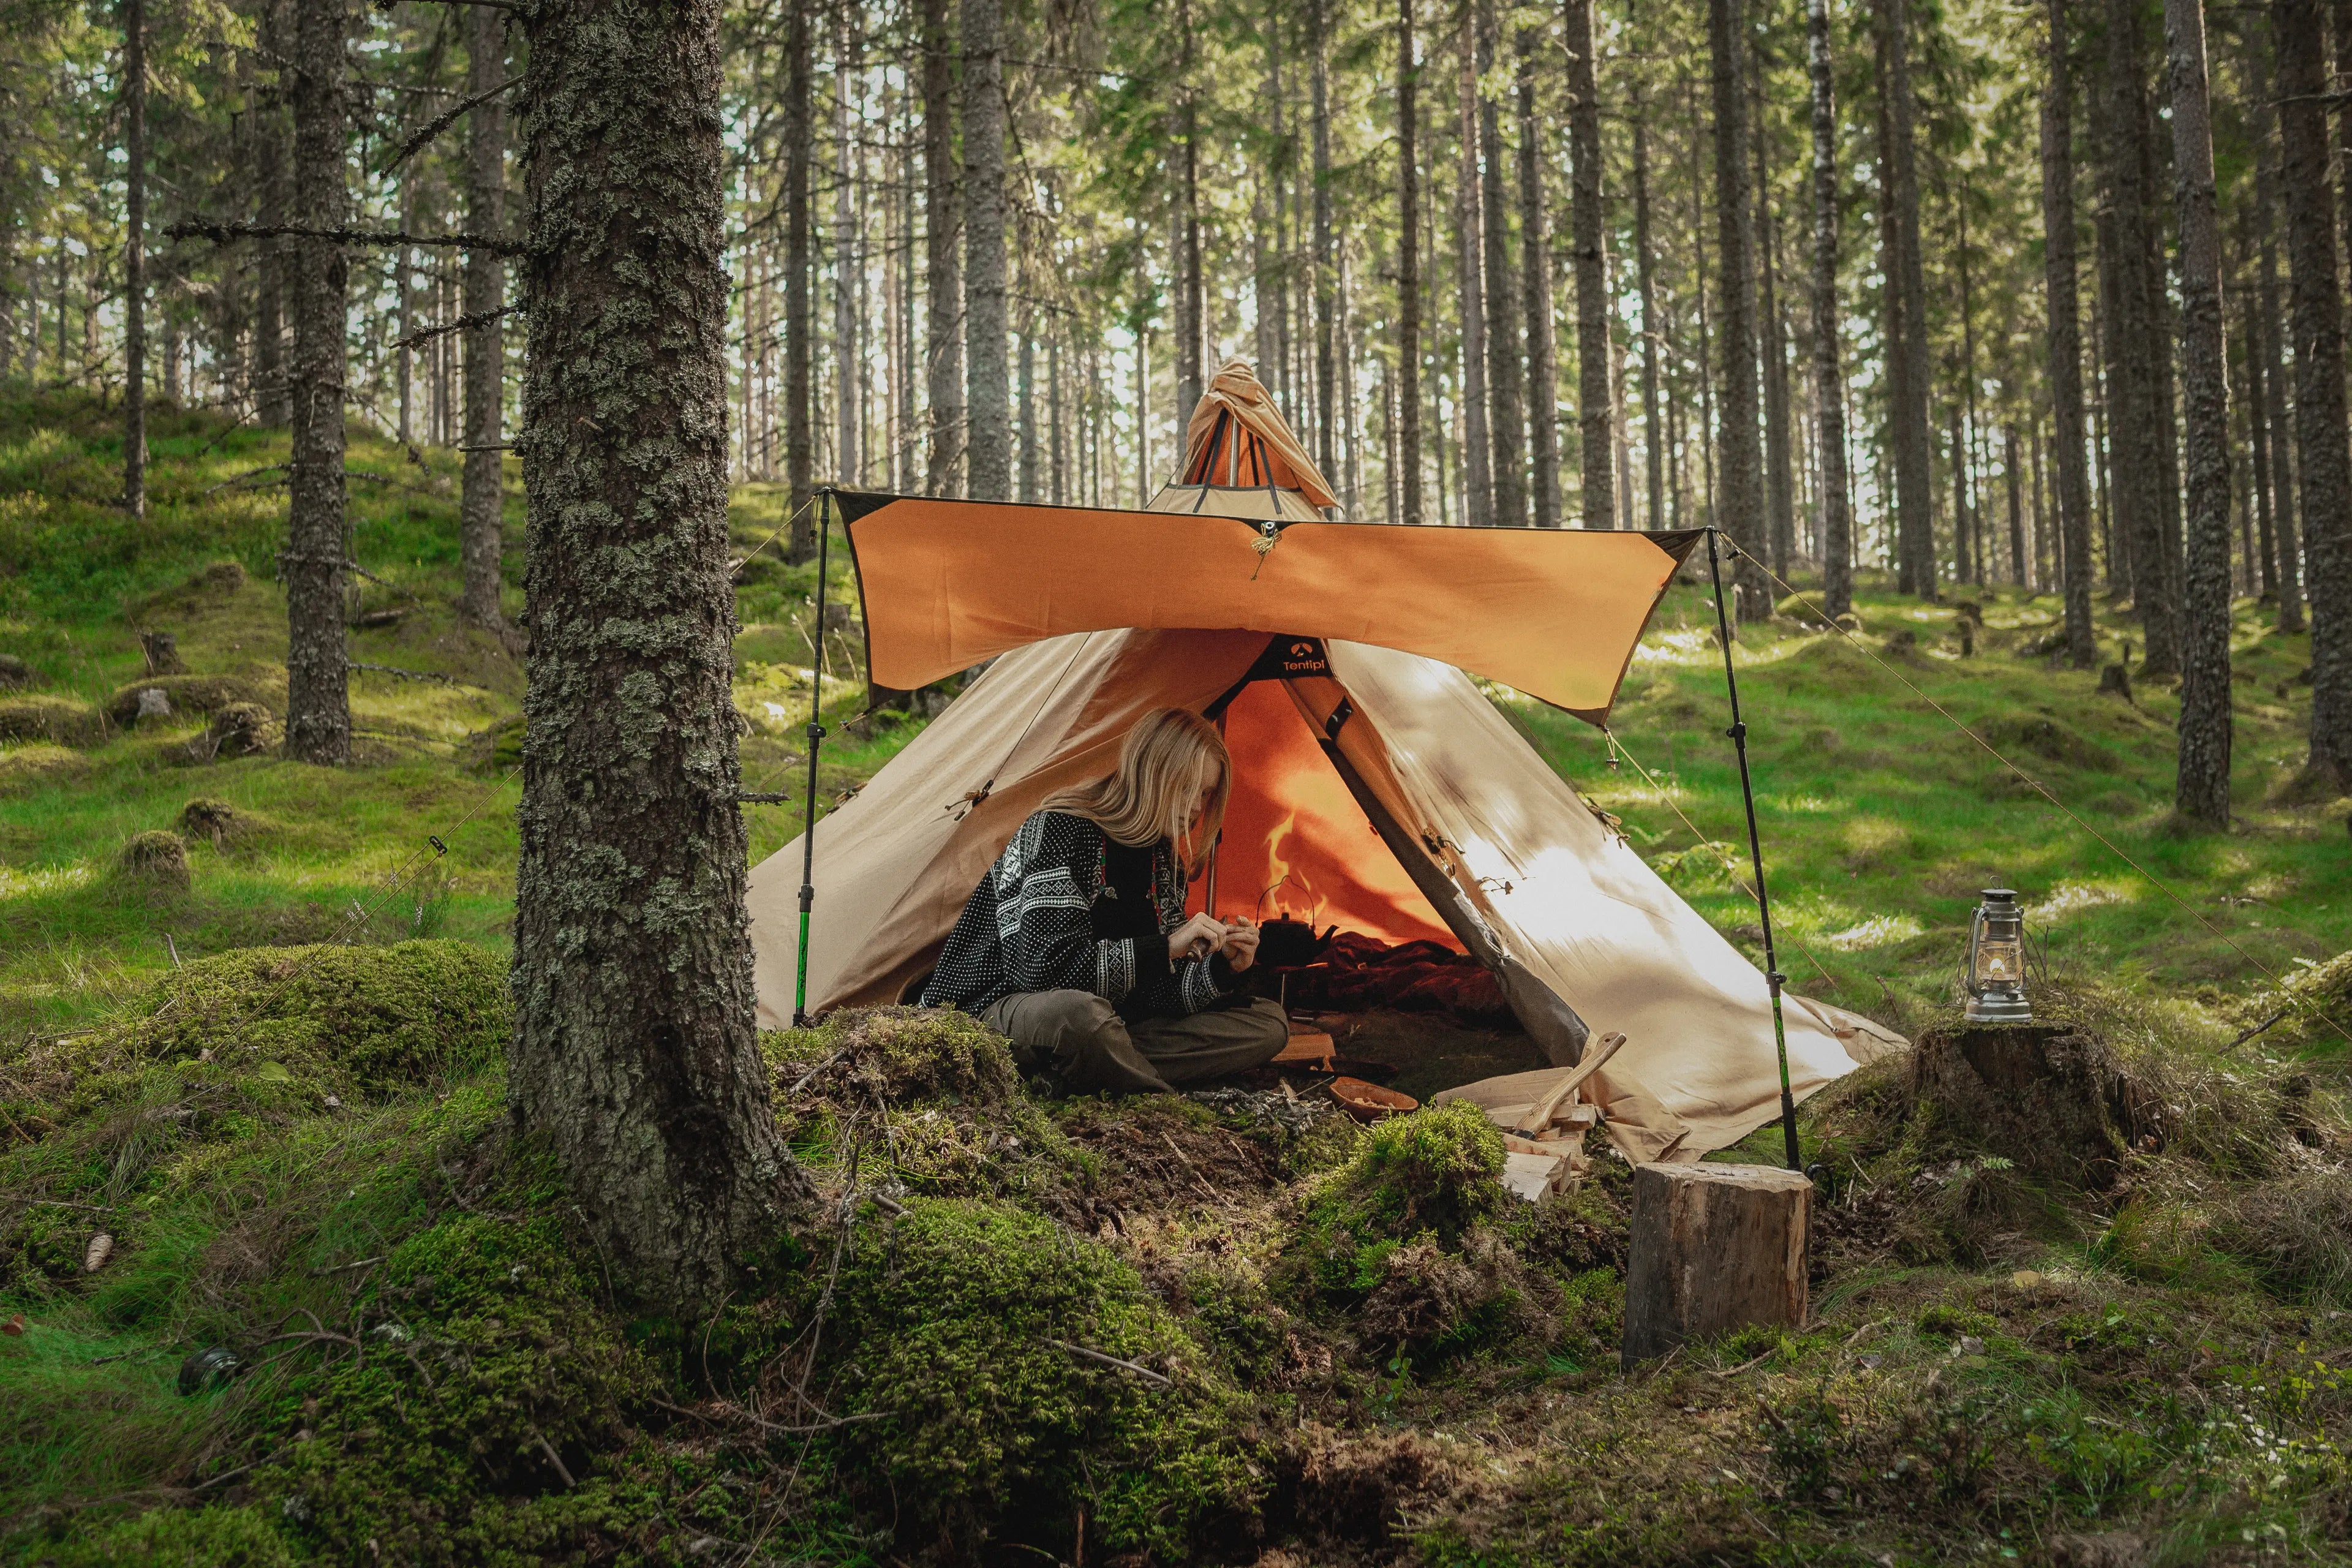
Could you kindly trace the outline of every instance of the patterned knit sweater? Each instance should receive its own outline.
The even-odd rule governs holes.
[[[952,1005],[975,1015],[1007,995],[1056,990],[1084,990],[1113,1003],[1123,1017],[1186,1016],[1215,1005],[1238,988],[1238,978],[1221,954],[1170,962],[1164,937],[1184,920],[1185,880],[1165,841],[1150,848],[1144,910],[1122,908],[1111,871],[1113,856],[1121,852],[1089,818],[1043,810],[1027,817],[967,901],[921,998],[923,1005]]]

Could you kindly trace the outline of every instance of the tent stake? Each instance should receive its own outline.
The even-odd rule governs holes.
[[[1746,745],[1747,730],[1741,716],[1720,573],[1716,526],[1706,530],[1710,576],[1715,596],[1719,639],[1722,647],[1732,721],[1727,732],[1736,746],[1764,946],[1779,1068],[1786,1160],[1790,1171],[1802,1170],[1787,1052],[1781,995],[1786,976],[1778,970],[1755,803]]]
[[[800,926],[793,1020],[794,1027],[807,1027],[810,1022],[806,1009],[811,917],[815,893],[813,878],[814,843],[820,744],[826,732],[821,722],[822,679],[827,562],[833,489],[827,486],[812,497],[811,503],[818,508],[819,531],[812,655],[812,706],[806,734],[808,747],[806,789],[803,820],[803,879],[799,890]]]

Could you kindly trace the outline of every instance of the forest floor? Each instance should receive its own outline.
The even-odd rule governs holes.
[[[1794,984],[1915,1035],[1950,1023],[1953,972],[1979,888],[2015,886],[2048,942],[2049,1002],[2162,1112],[2116,1180],[2085,1191],[2023,1171],[1999,1128],[1963,1126],[1911,1093],[1899,1061],[1858,1073],[1804,1109],[1807,1146],[1832,1169],[1814,1248],[1814,1321],[1618,1373],[1626,1170],[1607,1156],[1572,1201],[1504,1210],[1462,1182],[1490,1152],[1471,1128],[1427,1115],[1371,1133],[1260,1100],[1041,1103],[1014,1086],[995,1041],[887,1015],[765,1038],[793,1142],[832,1197],[751,1294],[703,1325],[640,1321],[619,1310],[539,1157],[508,1141],[499,1105],[522,671],[504,644],[455,618],[457,458],[354,435],[355,660],[352,701],[360,759],[334,772],[210,747],[226,705],[283,709],[283,599],[273,579],[285,438],[193,414],[157,420],[148,519],[119,511],[112,418],[86,399],[0,402],[0,653],[24,660],[26,683],[0,694],[0,1562],[1052,1560],[1515,1563],[2336,1561],[2352,1534],[2352,1182],[2343,1035],[2352,907],[2346,802],[2299,784],[2309,644],[2242,601],[2233,829],[2184,832],[2169,812],[2173,694],[2146,681],[2126,700],[2036,651],[2059,607],[2006,589],[1932,607],[1865,588],[1851,638],[1790,614],[1745,628],[1738,651],[1781,960]],[[1496,700],[1691,902],[1759,958],[1719,662],[1701,591],[1674,589],[1627,679],[1616,741],[1507,692]],[[790,790],[810,688],[812,569],[782,563],[775,486],[737,491],[745,788]],[[827,637],[826,799],[872,774],[919,721],[851,727],[864,693],[851,627]],[[750,807],[755,861],[798,832],[795,807]],[[152,678],[137,634],[173,632],[186,675]],[[1928,699],[2073,807],[2061,813]],[[2103,663],[2137,631],[2101,604]],[[2253,1038],[2286,984],[2312,1004]],[[161,685],[175,711],[138,719],[136,690]],[[158,864],[153,832],[178,834],[186,872]],[[220,1377],[188,1358],[216,1346],[244,1363]],[[520,575],[520,495],[509,495],[509,583]]]

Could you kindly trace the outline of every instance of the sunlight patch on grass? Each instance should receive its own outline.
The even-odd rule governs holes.
[[[2028,907],[2027,919],[2040,922],[2053,922],[2091,909],[2128,901],[2137,897],[2137,889],[2116,883],[2068,880],[2058,883],[2044,899]]]
[[[0,900],[46,895],[68,891],[84,886],[92,880],[95,873],[87,863],[61,867],[22,868],[0,866]]]
[[[1906,914],[1882,914],[1822,937],[1827,944],[1841,951],[1855,952],[1894,945],[1923,935],[1925,931],[1918,921]]]

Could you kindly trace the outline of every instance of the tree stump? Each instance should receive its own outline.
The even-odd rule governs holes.
[[[1927,1107],[1955,1135],[2008,1159],[2028,1176],[2091,1192],[2106,1192],[2120,1175],[2124,1155],[2133,1142],[2156,1132],[2158,1110],[2154,1096],[2129,1080],[2104,1043],[2064,1025],[1966,1025],[1922,1033],[1915,1047],[1911,1087],[1914,1114]]]
[[[1637,1168],[1634,1178],[1622,1361],[1626,1366],[1660,1355],[1691,1339],[1715,1336],[1752,1323],[1802,1325],[1808,1308],[1807,1248],[1812,1183],[1801,1173],[1764,1165],[1648,1163]]]

